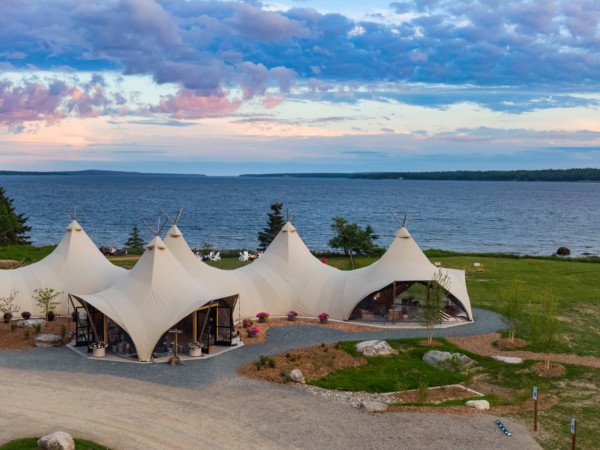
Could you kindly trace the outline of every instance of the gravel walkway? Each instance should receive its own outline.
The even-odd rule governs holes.
[[[526,428],[507,420],[502,420],[514,435],[506,438],[495,425],[495,417],[483,414],[456,416],[447,414],[401,413],[373,414],[296,389],[239,377],[234,370],[241,365],[255,360],[261,355],[269,355],[325,342],[381,338],[424,337],[426,330],[400,330],[357,333],[347,333],[324,327],[296,326],[271,329],[267,342],[240,348],[212,359],[191,361],[184,366],[172,367],[165,364],[128,364],[85,359],[66,348],[35,349],[26,351],[0,351],[1,396],[5,407],[0,410],[0,443],[14,438],[55,431],[61,429],[115,448],[196,448],[201,447],[228,448],[234,447],[263,448],[397,448],[425,449],[484,448],[504,449],[539,448]],[[504,327],[496,313],[475,309],[476,323],[436,331],[435,336],[470,336],[492,332]]]

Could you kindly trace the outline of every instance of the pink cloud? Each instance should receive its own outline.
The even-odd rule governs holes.
[[[219,94],[202,95],[197,91],[184,89],[179,91],[176,95],[170,95],[161,100],[158,105],[150,107],[148,111],[168,114],[173,118],[194,119],[208,117],[214,117],[233,112],[239,108],[241,101],[237,98],[230,100],[227,99],[227,92],[221,90]]]
[[[12,87],[12,83],[8,82],[0,82],[0,124],[7,126],[12,126],[27,121],[36,121],[43,120],[51,123],[57,121],[66,116],[59,108],[61,98],[60,92],[54,93],[55,85],[49,88],[36,83],[26,83],[25,86]]]
[[[285,99],[284,95],[280,92],[275,96],[271,95],[272,94],[267,94],[264,99],[263,104],[267,109],[271,109],[277,106],[282,103]]]

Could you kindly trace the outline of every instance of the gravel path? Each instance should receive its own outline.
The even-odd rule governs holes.
[[[61,429],[115,448],[165,448],[180,449],[209,447],[220,448],[242,447],[257,448],[453,448],[481,448],[506,449],[539,448],[525,427],[506,420],[502,420],[513,434],[512,438],[505,437],[495,424],[496,417],[484,414],[457,416],[448,414],[400,413],[373,414],[296,389],[239,377],[234,370],[241,365],[256,360],[261,354],[268,355],[325,342],[379,338],[423,337],[425,330],[398,330],[381,332],[347,333],[324,327],[296,326],[271,329],[267,342],[241,348],[207,360],[190,361],[185,366],[171,367],[165,364],[132,364],[84,359],[67,348],[58,348],[0,352],[0,391],[4,407],[0,409],[0,443],[19,437],[43,434]],[[476,309],[477,322],[459,327],[436,330],[435,336],[470,336],[495,331],[503,327],[497,314]]]

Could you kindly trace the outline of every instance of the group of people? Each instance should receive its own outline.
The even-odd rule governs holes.
[[[122,250],[118,250],[115,246],[110,247],[106,246],[100,246],[99,249],[103,255],[108,256],[117,256],[124,255],[128,254],[126,249]]]

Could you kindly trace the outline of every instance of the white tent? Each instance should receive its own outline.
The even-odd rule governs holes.
[[[94,294],[86,295],[71,291],[72,296],[91,305],[109,317],[127,332],[134,344],[140,361],[150,361],[154,347],[162,335],[175,324],[210,301],[223,298],[231,308],[235,307],[237,296],[230,288],[224,288],[221,293],[214,293],[207,290],[190,277],[160,238],[156,236],[147,246],[143,255],[127,276],[121,279],[108,289]]]
[[[68,292],[78,292],[84,294],[95,292],[105,289],[126,274],[125,270],[114,265],[105,258],[75,219],[66,228],[66,233],[56,249],[49,255],[40,261],[25,267],[9,270],[0,270],[0,297],[7,297],[13,289],[18,292],[15,298],[21,312],[28,311],[33,314],[42,313],[33,298],[34,290],[40,288],[52,288],[63,293],[55,300],[60,302],[55,311],[60,314],[67,314],[69,307],[67,297]]]
[[[370,294],[380,290],[394,282],[426,282],[431,281],[438,270],[426,257],[404,227],[399,230],[391,246],[381,259],[367,267],[351,271],[342,271],[324,264],[313,256],[299,236],[291,223],[287,222],[261,258],[249,265],[233,271],[225,271],[213,268],[199,261],[193,254],[178,228],[174,224],[164,241],[183,266],[199,283],[216,292],[228,285],[240,294],[239,313],[241,317],[253,317],[258,311],[265,311],[273,315],[284,315],[290,310],[296,310],[300,315],[315,316],[325,311],[334,319],[347,320],[358,303]],[[460,306],[472,321],[472,314],[463,271],[443,269],[450,277],[449,290],[452,300]]]

